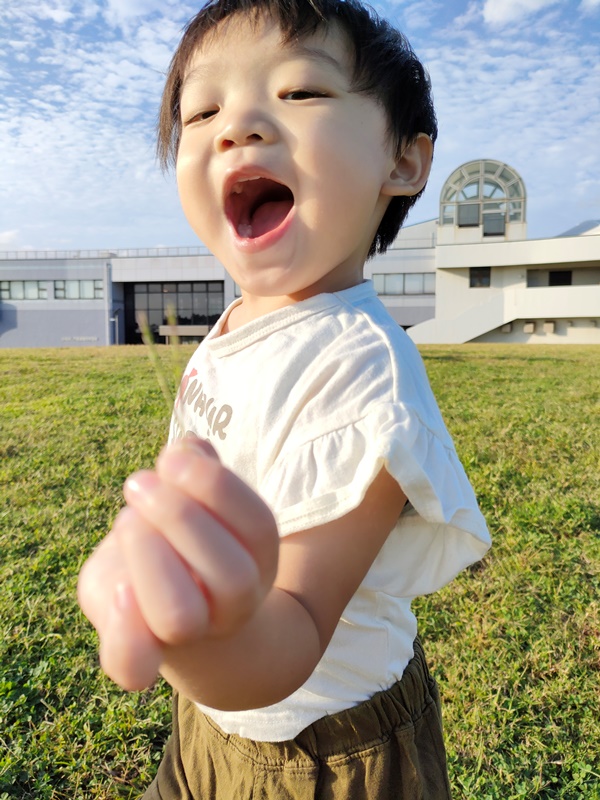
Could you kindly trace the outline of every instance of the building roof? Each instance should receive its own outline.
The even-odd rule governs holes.
[[[599,228],[598,233],[600,233],[600,220],[589,220],[579,224],[563,233],[559,234],[557,238],[577,236],[592,232],[595,228]]]

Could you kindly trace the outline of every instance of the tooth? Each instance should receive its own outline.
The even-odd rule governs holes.
[[[236,183],[232,188],[232,193],[237,194],[241,194],[242,190],[242,188],[241,183]]]
[[[251,238],[252,234],[252,225],[245,223],[239,223],[237,232],[239,236],[243,238]]]

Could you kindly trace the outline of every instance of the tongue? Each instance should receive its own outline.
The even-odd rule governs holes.
[[[289,213],[292,203],[287,200],[279,200],[275,201],[269,201],[262,204],[254,211],[250,225],[246,226],[243,234],[248,238],[257,238],[277,228],[283,221]]]

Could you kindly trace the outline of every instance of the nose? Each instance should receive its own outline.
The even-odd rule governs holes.
[[[277,132],[274,123],[263,114],[258,111],[249,110],[228,115],[222,122],[222,126],[216,135],[215,144],[216,151],[222,152],[237,147],[260,144],[271,144],[277,139]]]

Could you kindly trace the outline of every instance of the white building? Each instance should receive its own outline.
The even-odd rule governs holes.
[[[556,238],[526,240],[526,197],[524,182],[513,169],[498,161],[480,159],[459,167],[446,181],[441,194],[439,219],[406,228],[397,239],[396,248],[384,261],[372,262],[371,271],[376,283],[400,324],[411,327],[409,333],[416,343],[502,342],[579,344],[600,343],[600,220],[585,224]],[[428,304],[411,295],[409,276],[422,270],[425,285],[435,285],[435,297],[431,296]],[[397,273],[405,273],[402,294],[402,278]]]
[[[415,343],[512,342],[535,343],[600,343],[600,221],[585,224],[556,238],[533,240],[526,239],[526,194],[523,180],[510,166],[488,159],[465,163],[448,178],[441,193],[439,219],[404,227],[391,250],[367,263],[365,270],[397,323],[408,329]],[[189,341],[201,339],[234,296],[236,287],[218,260],[203,247],[148,250],[50,253],[0,252],[0,347],[77,346],[141,342],[137,316],[143,310],[159,342],[174,331]],[[168,308],[175,309],[176,328],[169,327]]]

